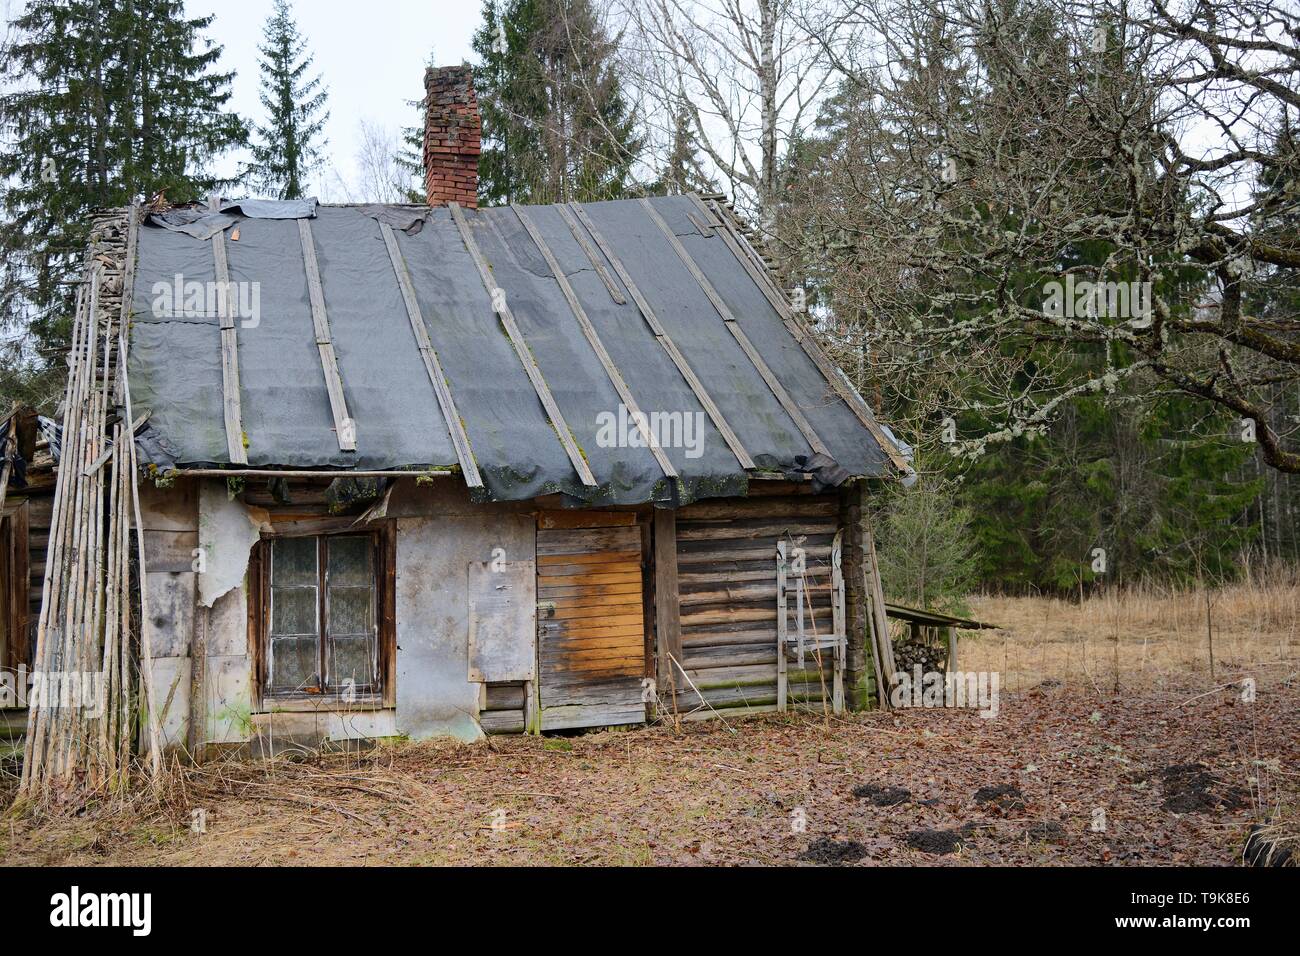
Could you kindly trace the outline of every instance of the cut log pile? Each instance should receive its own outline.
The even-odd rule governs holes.
[[[138,466],[126,361],[131,285],[138,213],[135,209],[103,212],[93,220],[90,250],[77,300],[68,359],[69,370],[63,406],[63,443],[56,484],[35,651],[20,798],[47,799],[75,788],[118,790],[129,785],[134,740],[143,725],[154,778],[160,771],[159,731],[151,693],[149,646],[139,625],[147,611],[139,514]]]

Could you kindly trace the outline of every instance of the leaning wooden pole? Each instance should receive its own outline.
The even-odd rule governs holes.
[[[63,426],[34,664],[40,679],[30,705],[19,799],[48,798],[64,790],[120,789],[128,785],[133,732],[134,630],[133,597],[140,596],[138,622],[148,619],[144,546],[130,389],[125,370],[136,221],[134,208],[124,220],[120,211],[99,217],[94,223],[85,276],[78,294],[69,354]],[[152,776],[156,783],[161,771],[161,730],[152,692],[152,649],[147,635],[140,632],[140,678]],[[135,528],[137,587],[132,586],[131,527]]]
[[[148,598],[143,523],[139,497],[139,467],[134,434],[127,434],[130,478],[129,484],[136,539],[140,613],[141,685],[143,689],[148,728],[150,771],[156,782],[161,772],[161,736],[153,677],[153,660],[150,636],[143,622],[148,621]],[[122,337],[119,349],[121,366],[120,372],[128,433],[133,431],[131,424],[134,420],[129,381],[126,374],[126,349],[125,330],[120,331]]]
[[[62,586],[65,545],[71,520],[68,490],[73,478],[69,469],[60,466],[57,473],[46,566],[38,624],[35,658],[37,672],[43,674],[53,673],[54,647],[58,640],[57,627],[51,634],[51,623],[57,613],[57,603]],[[49,711],[39,701],[28,709],[28,725],[25,739],[23,769],[20,779],[20,796],[29,794],[44,767],[49,717]],[[69,358],[69,374],[65,389],[64,441],[75,424],[77,415],[76,399],[81,366],[78,356],[85,330],[85,287],[78,293]]]

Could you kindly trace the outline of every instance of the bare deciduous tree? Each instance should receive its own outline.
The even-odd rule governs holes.
[[[355,189],[359,201],[382,203],[402,203],[408,201],[412,186],[411,173],[398,162],[403,143],[400,134],[372,120],[362,119],[358,123],[358,145],[355,157],[357,171]]]
[[[802,177],[784,229],[838,322],[841,360],[868,340],[866,377],[885,384],[914,415],[909,432],[945,436],[952,451],[979,455],[989,444],[1043,431],[1071,398],[1090,393],[1128,397],[1172,389],[1230,416],[1241,439],[1257,442],[1263,461],[1282,472],[1300,473],[1299,422],[1274,407],[1279,393],[1294,395],[1300,375],[1300,151],[1293,131],[1300,111],[1300,13],[1282,0],[1096,0],[854,0],[847,18],[869,40],[836,59],[847,77],[822,119],[831,131]],[[954,421],[981,423],[980,434],[955,434]]]
[[[659,107],[646,112],[645,122],[656,130],[658,143],[672,144],[676,119],[683,114],[689,118],[693,139],[728,184],[737,204],[770,228],[779,202],[779,163],[784,152],[810,125],[818,102],[832,76],[826,37],[816,35],[819,30],[831,31],[834,23],[812,3],[799,0],[625,0],[624,12],[629,28],[624,52],[641,88],[643,102]]]

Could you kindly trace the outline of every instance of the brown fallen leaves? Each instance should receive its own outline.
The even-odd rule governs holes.
[[[0,824],[0,864],[685,864],[689,865],[1238,864],[1248,827],[1280,806],[1294,813],[1299,749],[1300,687],[1261,678],[1253,704],[1232,688],[1187,701],[1204,687],[1168,688],[1110,698],[1066,684],[1003,695],[999,717],[984,720],[975,711],[917,710],[832,717],[788,714],[733,721],[734,733],[715,722],[688,724],[679,736],[665,726],[550,740],[499,737],[471,747],[435,742],[265,765],[227,763],[182,772],[161,805],[146,807],[91,806],[78,816],[12,817]],[[194,810],[202,810],[203,832],[194,832]]]

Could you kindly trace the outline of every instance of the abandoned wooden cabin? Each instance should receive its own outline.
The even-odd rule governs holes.
[[[88,267],[83,352],[93,367],[83,393],[92,399],[100,376],[113,376],[102,426],[120,439],[75,446],[66,434],[59,482],[109,481],[115,491],[78,496],[116,509],[142,539],[138,560],[104,554],[102,565],[145,596],[138,645],[163,744],[195,751],[387,737],[455,736],[637,724],[668,714],[703,717],[796,707],[865,708],[879,694],[879,662],[870,645],[886,614],[863,510],[868,479],[893,479],[911,470],[898,446],[792,310],[736,216],[719,199],[694,196],[476,209],[479,118],[467,67],[427,71],[426,206],[254,201],[121,211],[98,222]],[[44,583],[47,601],[63,594],[58,576]],[[130,478],[101,479],[105,459]],[[120,547],[127,535],[109,530],[101,547]],[[51,563],[75,561],[71,540]],[[43,660],[56,662],[57,641],[49,636]]]

